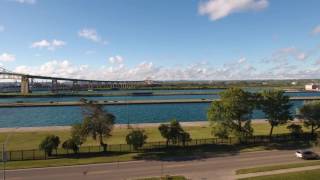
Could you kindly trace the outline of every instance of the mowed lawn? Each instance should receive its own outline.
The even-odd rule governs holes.
[[[247,178],[240,179],[243,180],[319,180],[320,174],[320,169],[315,169],[317,170],[311,170],[296,172],[279,174],[275,175],[262,176]]]
[[[44,137],[52,134],[56,135],[60,137],[61,143],[70,137],[70,130],[61,130],[29,132],[21,132],[17,131],[13,132],[0,133],[0,143],[3,143],[9,135],[9,138],[7,148],[9,150],[37,149],[39,144]],[[206,126],[202,126],[190,126],[182,127],[191,134],[191,138],[193,139],[212,138],[213,136],[211,132],[212,127]],[[113,130],[111,137],[104,140],[109,144],[125,144],[125,138],[130,130],[126,127],[118,127]],[[146,127],[140,129],[144,129],[148,137],[147,142],[163,141],[164,140],[161,136],[158,130],[158,127]],[[253,123],[254,133],[256,135],[268,135],[270,127],[268,123]],[[288,133],[289,132],[286,128],[286,125],[285,125],[274,128],[274,134]],[[83,146],[90,145],[98,145],[98,142],[94,140],[89,136],[87,140]],[[308,131],[306,128],[304,131]]]

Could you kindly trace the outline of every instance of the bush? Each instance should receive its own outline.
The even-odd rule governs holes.
[[[71,138],[72,139],[69,139],[63,142],[62,147],[63,148],[67,150],[73,150],[73,151],[76,155],[79,151],[79,145],[78,143],[79,141],[75,139]]]
[[[222,123],[217,123],[213,126],[212,133],[215,137],[217,137],[222,139],[226,139],[228,138],[230,133],[228,128],[222,125],[220,124]]]
[[[126,139],[127,144],[132,145],[134,149],[137,149],[141,147],[145,144],[147,137],[147,136],[144,131],[145,130],[136,129],[135,131],[134,129],[129,133],[127,134]]]
[[[191,141],[191,138],[189,133],[184,131],[185,132],[181,132],[178,138],[178,140],[180,143],[181,141],[184,147],[186,143],[187,142]]]
[[[292,124],[288,126],[287,125],[287,129],[289,129],[289,130],[294,137],[298,137],[303,133],[302,126],[297,124]]]
[[[190,134],[184,131],[180,124],[177,120],[173,119],[174,120],[171,120],[169,124],[161,124],[158,128],[162,137],[166,139],[166,145],[168,146],[170,142],[173,144],[178,144],[176,143],[182,142],[184,146],[186,142],[191,140],[190,135]]]
[[[60,143],[60,140],[58,136],[53,135],[49,135],[43,139],[39,146],[39,149],[45,151],[45,153],[49,156],[53,155],[52,154],[52,151],[55,149],[57,149]]]

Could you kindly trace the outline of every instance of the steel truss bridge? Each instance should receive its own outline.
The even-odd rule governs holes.
[[[0,66],[0,79],[16,80],[19,84],[20,88],[20,92],[25,95],[33,92],[31,89],[44,88],[50,89],[52,93],[57,93],[60,91],[69,90],[73,91],[88,90],[92,90],[98,88],[112,88],[125,89],[132,88],[140,86],[144,86],[150,84],[150,81],[111,81],[95,80],[79,79],[69,78],[57,77],[45,76],[17,73],[10,71]],[[37,82],[34,80],[44,80],[48,82]]]

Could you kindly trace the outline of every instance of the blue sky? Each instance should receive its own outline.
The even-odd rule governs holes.
[[[0,62],[2,66],[15,71],[34,74],[101,79],[124,80],[159,79],[164,80],[175,79],[201,79],[216,80],[239,79],[320,78],[320,1],[316,0],[303,1],[299,0],[241,0],[237,1],[229,0],[163,0],[159,1],[141,0],[30,0],[0,0]]]

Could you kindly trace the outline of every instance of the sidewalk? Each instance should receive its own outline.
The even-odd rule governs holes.
[[[235,174],[234,179],[246,178],[251,177],[261,176],[270,175],[286,173],[293,172],[297,172],[301,171],[310,170],[320,169],[320,165],[316,165],[314,166],[309,166],[296,168],[284,169],[270,171],[262,172],[252,173],[236,175]]]

